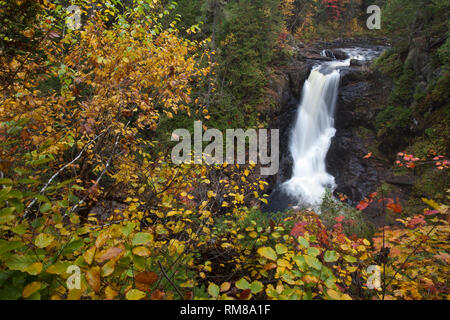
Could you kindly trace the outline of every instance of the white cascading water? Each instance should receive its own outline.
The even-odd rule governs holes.
[[[336,187],[334,177],[327,172],[325,159],[336,130],[334,126],[334,115],[340,79],[340,72],[339,67],[350,66],[350,59],[343,61],[333,61],[314,67],[303,87],[302,100],[298,108],[296,121],[290,141],[290,150],[293,160],[293,170],[291,179],[282,184],[285,192],[298,200],[300,205],[308,205],[318,210],[327,187],[332,190]]]

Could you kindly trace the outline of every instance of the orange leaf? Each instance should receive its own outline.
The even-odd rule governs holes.
[[[103,251],[102,251],[96,255],[95,259],[98,263],[102,263],[106,261],[116,257],[123,251],[121,248],[113,247],[114,248],[109,248]]]
[[[165,296],[165,293],[162,291],[157,289],[157,290],[154,291],[151,295],[151,300],[163,300]]]
[[[154,272],[141,272],[136,275],[135,278],[136,281],[139,282],[147,284],[152,284],[157,281],[158,277],[158,275]]]
[[[368,153],[368,154],[363,157],[363,159],[367,159],[371,157],[373,153],[371,152]]]
[[[392,203],[391,203],[387,205],[387,209],[388,208],[396,213],[401,213],[403,209],[402,208],[400,204]]]
[[[369,204],[369,200],[367,199],[365,199],[361,201],[360,202],[356,207],[357,209],[362,211],[363,210],[367,208]]]
[[[89,284],[93,290],[97,293],[99,292],[100,288],[100,273],[96,270],[93,269],[86,271],[86,278]]]

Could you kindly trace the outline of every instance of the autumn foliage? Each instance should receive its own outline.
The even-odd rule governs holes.
[[[174,118],[180,114],[209,120],[209,112],[203,97],[197,94],[198,86],[210,84],[213,64],[208,40],[195,40],[181,35],[177,27],[178,19],[170,19],[170,10],[157,1],[134,2],[128,7],[110,2],[76,1],[83,9],[83,28],[75,30],[65,27],[66,12],[62,7],[46,0],[35,3],[32,20],[20,30],[21,36],[10,41],[25,50],[10,52],[2,58],[0,105],[0,299],[127,299],[131,300],[196,299],[400,299],[447,298],[445,270],[448,266],[448,224],[448,207],[426,199],[430,209],[414,217],[398,217],[405,227],[386,229],[383,244],[379,234],[372,240],[345,233],[345,225],[355,222],[340,215],[331,228],[325,227],[319,215],[309,210],[294,211],[272,216],[263,215],[258,208],[267,201],[267,183],[255,175],[255,165],[240,166],[231,164],[204,166],[187,163],[177,166],[170,161],[169,147],[156,140],[162,121]],[[385,286],[376,290],[369,289],[367,266],[385,264],[389,278],[384,279]],[[403,211],[397,201],[386,200],[387,207],[395,213]],[[371,201],[380,201],[373,192],[357,209],[364,210]],[[386,246],[390,248],[389,261],[380,262],[379,255]],[[449,164],[439,157],[438,169],[447,169]],[[292,1],[284,1],[284,11],[293,10]],[[76,269],[80,271],[79,284],[72,282]],[[185,33],[194,35],[199,27],[192,27]],[[13,15],[12,5],[1,12]],[[414,260],[407,259],[412,251]],[[416,243],[424,244],[417,250]]]

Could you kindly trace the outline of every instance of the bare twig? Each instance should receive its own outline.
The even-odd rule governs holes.
[[[62,172],[68,167],[73,164],[80,159],[83,154],[91,144],[93,144],[98,138],[104,134],[105,133],[102,133],[94,138],[93,140],[86,144],[79,154],[73,160],[62,167],[51,177],[39,192],[39,194],[43,194],[48,188],[54,179]],[[37,199],[38,198],[34,198],[28,206],[27,206],[21,219],[23,220],[27,215],[29,211],[30,208],[36,203]]]
[[[95,182],[96,185],[98,185],[111,163],[113,157],[114,157],[119,140],[119,139],[121,135],[120,133],[116,136],[116,140],[113,147],[113,150],[106,164],[104,169],[100,175],[98,177]],[[82,199],[67,212],[63,215],[66,216],[73,212],[80,206],[84,203],[87,198],[87,196],[86,196]],[[129,125],[130,121],[126,125],[125,129]]]
[[[158,263],[158,264],[162,273],[164,276],[168,281],[174,288],[180,296],[182,301],[183,299],[184,301],[184,297],[183,295],[179,289],[168,276],[165,271],[160,262],[159,260]]]

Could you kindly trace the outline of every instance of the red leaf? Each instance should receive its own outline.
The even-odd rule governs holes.
[[[239,295],[239,299],[242,300],[247,300],[249,297],[251,293],[251,289],[245,289],[247,290],[243,290]]]
[[[403,209],[402,208],[400,204],[392,203],[391,203],[387,205],[387,209],[388,208],[396,213],[401,213]]]
[[[356,207],[357,209],[362,211],[363,210],[367,208],[369,204],[369,200],[367,198],[361,201],[360,202]]]
[[[300,222],[295,224],[291,231],[291,235],[295,237],[296,238],[300,236],[303,236],[306,230],[305,227],[308,224],[305,222]]]
[[[414,218],[410,220],[410,221],[407,227],[412,229],[418,227],[416,226],[421,226],[426,224],[426,221],[424,220],[424,216],[420,215],[416,215],[418,216],[414,216]]]

